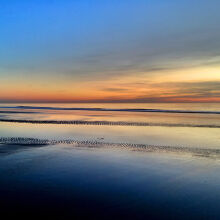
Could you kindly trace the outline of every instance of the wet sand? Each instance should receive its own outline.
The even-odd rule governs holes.
[[[144,144],[119,143],[103,142],[103,138],[96,140],[83,140],[85,141],[70,139],[60,139],[54,140],[34,138],[14,137],[0,137],[0,153],[3,150],[8,151],[19,148],[31,148],[34,146],[61,145],[60,144],[68,145],[76,147],[95,148],[109,148],[114,149],[114,148],[123,150],[125,149],[133,151],[149,152],[166,153],[173,153],[177,155],[177,156],[182,155],[194,156],[199,157],[206,157],[211,159],[220,160],[220,149],[216,148],[200,148],[181,146],[152,145]]]

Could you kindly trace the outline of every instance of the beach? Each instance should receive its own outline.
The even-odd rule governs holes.
[[[0,219],[16,219],[113,220],[220,220],[220,27],[220,0],[181,1],[147,0],[61,0],[0,0],[1,45],[0,49]]]
[[[158,112],[154,113],[148,112],[122,112],[112,111],[100,116],[100,111],[76,110],[47,110],[32,109],[30,113],[26,113],[27,109],[18,107],[13,110],[5,109],[0,118],[0,168],[0,203],[2,212],[9,216],[56,216],[60,218],[89,219],[220,219],[220,175],[220,155],[219,116],[212,114],[207,121],[206,113],[165,113]],[[100,123],[104,121],[111,122],[119,122],[119,117],[128,124]],[[81,123],[69,123],[73,121]],[[171,126],[176,123],[179,126]],[[10,111],[19,112],[14,114]],[[210,109],[215,111],[219,109]],[[56,123],[60,121],[65,123]]]

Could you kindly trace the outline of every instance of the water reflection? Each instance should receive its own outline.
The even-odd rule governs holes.
[[[220,152],[220,135],[219,128],[198,127],[140,126],[79,125],[14,123],[0,121],[0,138],[11,137],[25,137],[26,142],[1,142],[0,147],[0,206],[2,215],[14,213],[43,217],[52,215],[60,218],[89,219],[220,219],[220,178],[218,174],[220,170],[219,160],[212,160],[208,152]],[[209,124],[214,125],[220,125],[219,115],[192,114],[173,113],[113,112],[80,111],[34,110],[13,114],[9,107],[10,113],[0,111],[0,119],[41,120],[77,120],[98,121],[102,120],[113,121],[164,123],[169,123],[199,125]],[[139,108],[178,109],[220,111],[220,104],[207,105],[203,104],[114,104],[50,104],[50,106],[92,107],[131,108]],[[171,149],[181,149],[179,154],[156,150],[149,152],[128,149],[129,144],[135,144],[152,145],[158,147],[165,146]],[[70,139],[77,140],[82,144],[76,147],[73,143],[65,146],[62,141],[58,144],[51,145],[52,141],[42,144],[37,141],[30,144],[30,138],[35,138],[51,140],[59,140]],[[89,142],[119,143],[118,147],[92,147],[88,144],[82,147],[84,141]],[[185,153],[183,149],[187,149],[191,152],[207,152],[193,157]]]
[[[220,170],[219,164],[205,159],[179,158],[168,155],[152,154],[144,154],[140,152],[121,151],[114,149],[99,149],[77,148],[62,146],[49,146],[44,148],[35,148],[4,157],[0,157],[0,194],[1,192],[0,204],[2,208],[2,213],[8,213],[12,210],[21,214],[42,216],[49,215],[58,216],[63,218],[68,217],[94,219],[170,219],[219,219],[220,215],[220,192],[219,188],[220,182],[220,178],[216,175]]]
[[[27,144],[29,145],[19,144],[0,144],[0,157],[3,156],[12,154],[25,151],[26,150],[32,150],[32,148],[40,147],[44,147],[48,145],[42,144],[33,145]]]

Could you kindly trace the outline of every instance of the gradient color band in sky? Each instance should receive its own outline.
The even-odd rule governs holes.
[[[219,26],[220,16],[219,12],[220,6],[220,1],[216,0],[122,0],[26,0],[1,0],[0,7],[0,98],[1,102],[25,101],[34,102],[38,101],[71,102],[193,102],[220,102],[220,31]]]

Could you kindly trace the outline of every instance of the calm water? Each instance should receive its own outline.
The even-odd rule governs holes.
[[[43,215],[81,218],[94,219],[212,219],[220,219],[220,113],[220,104],[87,104],[22,104],[0,104],[0,205],[3,211],[8,214]],[[138,112],[130,109],[153,109],[157,112]],[[60,120],[65,122],[78,121],[82,124],[59,124]],[[62,141],[59,144],[53,144],[50,140]],[[66,139],[76,141],[64,144]],[[119,125],[112,122],[124,122]],[[47,144],[42,144],[44,140],[48,140]],[[170,112],[166,110],[173,110],[176,112]],[[132,122],[128,127],[127,122]],[[34,138],[30,144],[30,138]],[[108,124],[99,123],[104,121]],[[24,139],[15,139],[19,137]]]
[[[41,124],[0,122],[0,132],[2,137],[29,137],[38,138],[87,140],[91,141],[102,140],[109,143],[123,143],[142,144],[191,147],[198,148],[207,148],[220,149],[220,114],[216,114],[180,113],[154,112],[139,112],[117,111],[100,111],[93,108],[116,109],[147,109],[170,110],[220,112],[220,104],[192,104],[167,104],[9,104],[0,104],[0,119],[7,120],[13,119],[18,120],[50,121],[55,122],[60,120],[68,122],[72,120],[84,122],[104,121],[109,123],[116,122],[127,122],[142,123],[148,123],[149,126],[128,126],[90,125],[84,124],[80,125],[68,124],[55,124],[47,123]],[[70,108],[84,108],[81,110],[70,110]],[[17,106],[27,106],[25,108]]]

